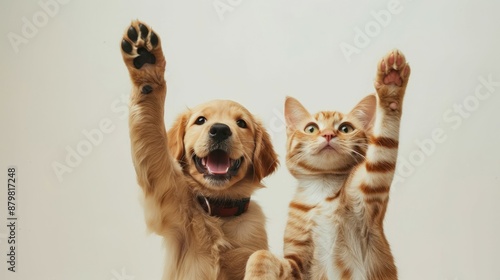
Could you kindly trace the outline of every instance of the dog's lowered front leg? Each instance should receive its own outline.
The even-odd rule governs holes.
[[[157,225],[159,221],[168,223],[179,209],[172,204],[177,204],[185,197],[185,190],[179,185],[183,181],[178,179],[181,175],[180,167],[174,158],[169,153],[167,142],[167,135],[164,122],[164,105],[166,94],[166,84],[164,76],[165,66],[165,60],[161,48],[160,39],[148,25],[135,20],[125,33],[121,45],[123,59],[129,71],[133,87],[130,100],[129,124],[132,153],[133,160],[139,184],[143,189],[148,204],[146,208],[153,207],[151,212],[163,213],[159,216],[154,214],[154,220],[148,219],[148,224],[153,230],[158,231]]]

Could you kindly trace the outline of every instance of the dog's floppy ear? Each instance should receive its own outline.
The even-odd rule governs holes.
[[[188,113],[184,113],[178,116],[170,130],[167,132],[168,142],[168,147],[171,155],[179,162],[183,165],[183,159],[185,155],[184,142],[184,137],[188,119]]]
[[[269,135],[265,129],[259,121],[254,121],[255,127],[255,149],[253,155],[253,160],[254,178],[258,181],[274,172],[279,164],[278,160],[277,155],[274,150]]]

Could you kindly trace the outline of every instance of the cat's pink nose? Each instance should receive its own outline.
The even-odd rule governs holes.
[[[332,140],[336,135],[333,133],[324,133],[322,136],[328,141],[326,142],[330,142],[331,138]]]

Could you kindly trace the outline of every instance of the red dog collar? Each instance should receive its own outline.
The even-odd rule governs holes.
[[[250,201],[250,197],[246,198],[234,200],[218,199],[214,199],[199,195],[197,199],[202,208],[211,216],[221,217],[225,217],[238,216],[242,214],[247,211]]]

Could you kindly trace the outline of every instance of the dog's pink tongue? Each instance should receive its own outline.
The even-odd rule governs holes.
[[[207,156],[206,165],[206,166],[208,170],[211,174],[226,174],[230,166],[230,159],[226,152],[219,150],[217,150],[212,152]]]

